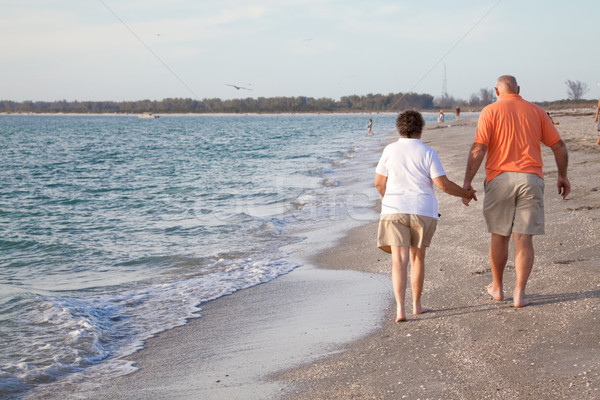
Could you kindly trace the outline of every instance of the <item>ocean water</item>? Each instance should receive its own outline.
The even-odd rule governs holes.
[[[147,121],[130,116],[34,116],[0,115],[0,360],[0,398],[19,397],[36,387],[93,373],[108,377],[133,371],[134,367],[122,357],[143,347],[144,339],[202,314],[201,304],[290,272],[301,264],[284,246],[303,241],[311,232],[327,225],[370,222],[378,217],[372,208],[379,196],[372,186],[375,163],[394,126],[394,115],[311,115],[167,116]],[[365,136],[368,119],[373,117],[375,136]],[[426,115],[426,120],[433,121],[436,115]]]

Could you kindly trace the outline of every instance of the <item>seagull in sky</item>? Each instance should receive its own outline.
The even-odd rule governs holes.
[[[252,89],[240,86],[229,84],[225,84],[228,86],[234,87],[237,90],[243,89],[244,90],[249,90],[251,91]]]

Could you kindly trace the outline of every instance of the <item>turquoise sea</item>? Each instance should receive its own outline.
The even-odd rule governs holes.
[[[293,271],[301,263],[285,245],[301,242],[313,231],[333,224],[357,224],[378,219],[373,207],[379,197],[372,185],[375,163],[394,126],[394,115],[346,115],[304,115],[162,116],[157,119],[139,119],[134,116],[46,116],[0,115],[0,379],[0,398],[20,397],[40,385],[72,380],[89,372],[109,377],[135,370],[123,357],[143,347],[144,340],[156,333],[185,323],[187,319],[202,315],[201,304]],[[375,136],[365,136],[368,119],[373,118]],[[426,115],[427,121],[435,121],[436,115]]]

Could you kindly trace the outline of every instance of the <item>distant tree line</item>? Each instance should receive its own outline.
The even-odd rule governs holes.
[[[223,100],[217,98],[198,100],[187,98],[168,98],[161,100],[147,100],[115,102],[111,101],[30,101],[18,102],[6,100],[0,102],[0,113],[75,113],[79,114],[94,113],[138,114],[147,112],[157,114],[182,113],[272,113],[345,112],[396,112],[408,109],[431,111],[438,108],[449,109],[459,106],[477,110],[497,100],[493,88],[482,88],[477,92],[472,94],[468,100],[456,98],[446,93],[436,98],[428,94],[406,93],[374,94],[345,96],[337,100],[329,98],[293,97],[266,97]],[[586,107],[596,105],[593,101],[581,99],[589,89],[584,82],[567,80],[565,83],[567,87],[568,100],[539,103],[542,107],[559,109],[570,106],[574,108]]]
[[[222,100],[217,98],[198,100],[187,98],[168,98],[156,101],[148,100],[115,102],[111,101],[30,101],[19,102],[9,101],[0,101],[0,113],[110,113],[137,114],[146,112],[158,114],[177,113],[292,113],[315,112],[391,112],[407,109],[434,110],[434,97],[428,94],[406,93],[391,93],[386,95],[376,94],[345,96],[338,100],[328,98],[294,97],[249,98],[241,99]]]

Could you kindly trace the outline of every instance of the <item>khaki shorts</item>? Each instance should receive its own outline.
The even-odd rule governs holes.
[[[544,205],[543,201],[544,189],[544,180],[535,174],[511,172],[504,172],[485,184],[485,195],[483,205],[483,212],[489,232],[504,236],[509,236],[513,233],[536,235],[544,234]]]
[[[437,219],[429,217],[411,214],[383,214],[380,218],[377,242],[378,247],[387,253],[391,253],[391,246],[415,246],[420,248],[429,246],[436,229],[437,223]]]

